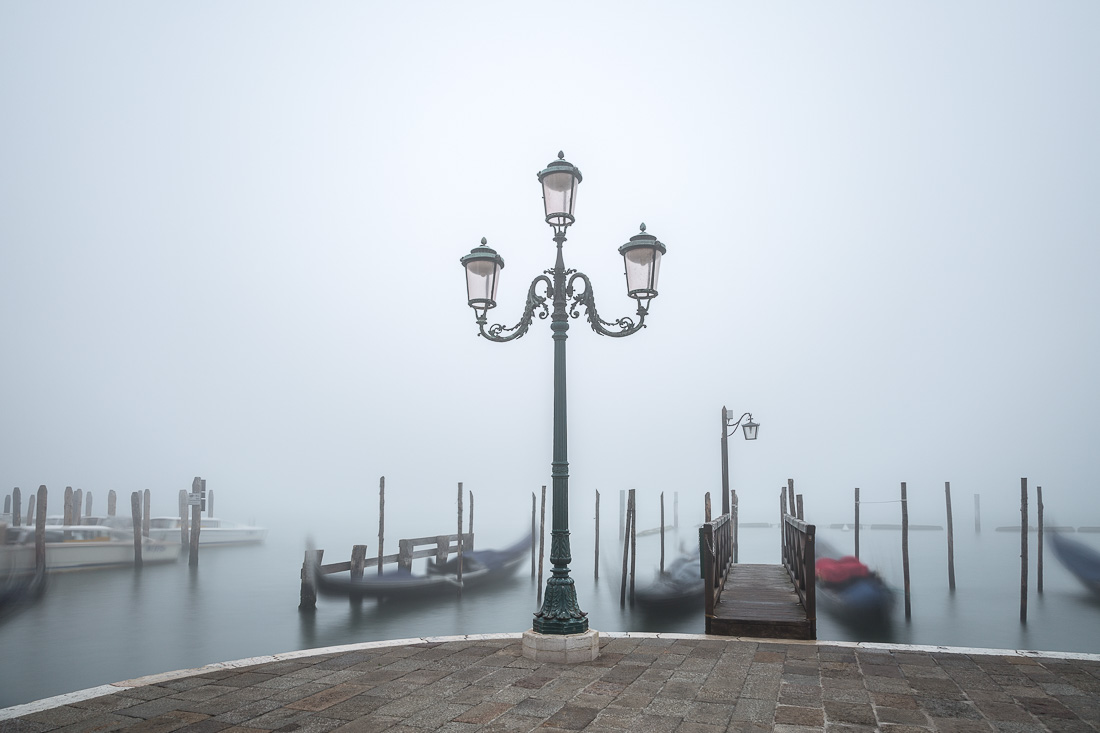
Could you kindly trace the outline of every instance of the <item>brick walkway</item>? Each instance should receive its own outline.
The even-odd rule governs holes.
[[[0,731],[77,733],[120,730],[135,733],[246,731],[389,733],[491,731],[609,731],[703,733],[727,731],[1014,731],[1100,731],[1100,656],[809,642],[782,642],[687,635],[603,634],[601,656],[595,662],[570,665],[536,663],[522,657],[518,633],[444,640],[406,640],[279,655],[148,677],[0,710]]]

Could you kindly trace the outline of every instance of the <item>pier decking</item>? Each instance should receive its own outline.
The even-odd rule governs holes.
[[[0,711],[0,731],[31,732],[107,730],[141,732],[267,730],[360,733],[375,731],[646,731],[877,730],[902,732],[983,730],[1058,731],[1100,729],[1100,656],[814,642],[784,642],[695,635],[601,634],[601,655],[595,661],[570,665],[534,662],[522,656],[519,633],[461,638],[379,642],[279,655],[142,678]]]
[[[725,586],[714,607],[713,613],[706,616],[705,633],[715,635],[807,640],[815,638],[815,629],[798,595],[786,569],[781,565],[745,564],[732,564],[727,574]]]

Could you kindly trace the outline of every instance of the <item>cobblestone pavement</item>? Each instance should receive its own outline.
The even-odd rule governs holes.
[[[303,733],[391,733],[491,731],[609,731],[701,733],[732,731],[1063,731],[1100,731],[1100,656],[813,642],[785,642],[686,635],[601,634],[601,655],[595,662],[566,665],[534,662],[523,657],[518,633],[442,640],[374,643],[250,660],[143,678],[0,711],[0,731],[17,733],[119,731],[134,733],[277,731]]]

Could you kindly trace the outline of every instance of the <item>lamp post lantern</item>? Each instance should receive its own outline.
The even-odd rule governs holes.
[[[756,440],[759,425],[753,421],[752,414],[747,412],[741,415],[735,422],[730,412],[723,405],[722,414],[721,462],[723,497],[722,503],[724,515],[730,513],[730,499],[728,453],[728,436],[736,432],[738,427],[742,427],[745,440]],[[748,422],[741,423],[747,416]]]
[[[574,222],[574,207],[577,188],[583,176],[559,151],[558,158],[537,174],[542,186],[546,221],[551,227],[556,248],[555,266],[536,276],[529,285],[524,312],[516,326],[488,325],[487,312],[496,306],[496,288],[504,260],[481,239],[481,244],[459,260],[466,270],[468,303],[474,309],[479,335],[499,344],[519,338],[527,332],[537,312],[539,319],[550,319],[554,348],[553,392],[552,523],[550,559],[553,567],[545,589],[543,606],[534,615],[532,629],[536,634],[557,635],[583,634],[588,631],[587,614],[580,609],[569,567],[571,560],[568,523],[568,480],[566,370],[566,341],[570,319],[580,318],[581,308],[590,327],[601,336],[626,337],[644,328],[650,301],[656,297],[660,261],[667,248],[641,226],[641,231],[618,249],[624,260],[628,296],[637,300],[637,319],[629,316],[605,322],[597,313],[591,281],[584,273],[564,267],[563,250],[567,230]]]

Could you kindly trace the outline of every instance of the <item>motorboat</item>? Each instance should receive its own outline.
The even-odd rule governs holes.
[[[200,547],[209,546],[219,546],[261,543],[265,540],[268,530],[263,527],[238,523],[213,517],[203,517],[200,524],[199,541]],[[181,539],[181,521],[179,517],[151,517],[150,522],[149,537],[163,541],[179,543]]]
[[[134,537],[131,531],[96,525],[47,525],[44,530],[45,550],[45,568],[47,572],[59,572],[134,565]],[[180,545],[142,537],[142,564],[174,562],[180,557]],[[35,528],[16,528],[19,534],[14,543],[22,547],[30,546],[31,552],[20,556],[19,569],[34,571]]]

